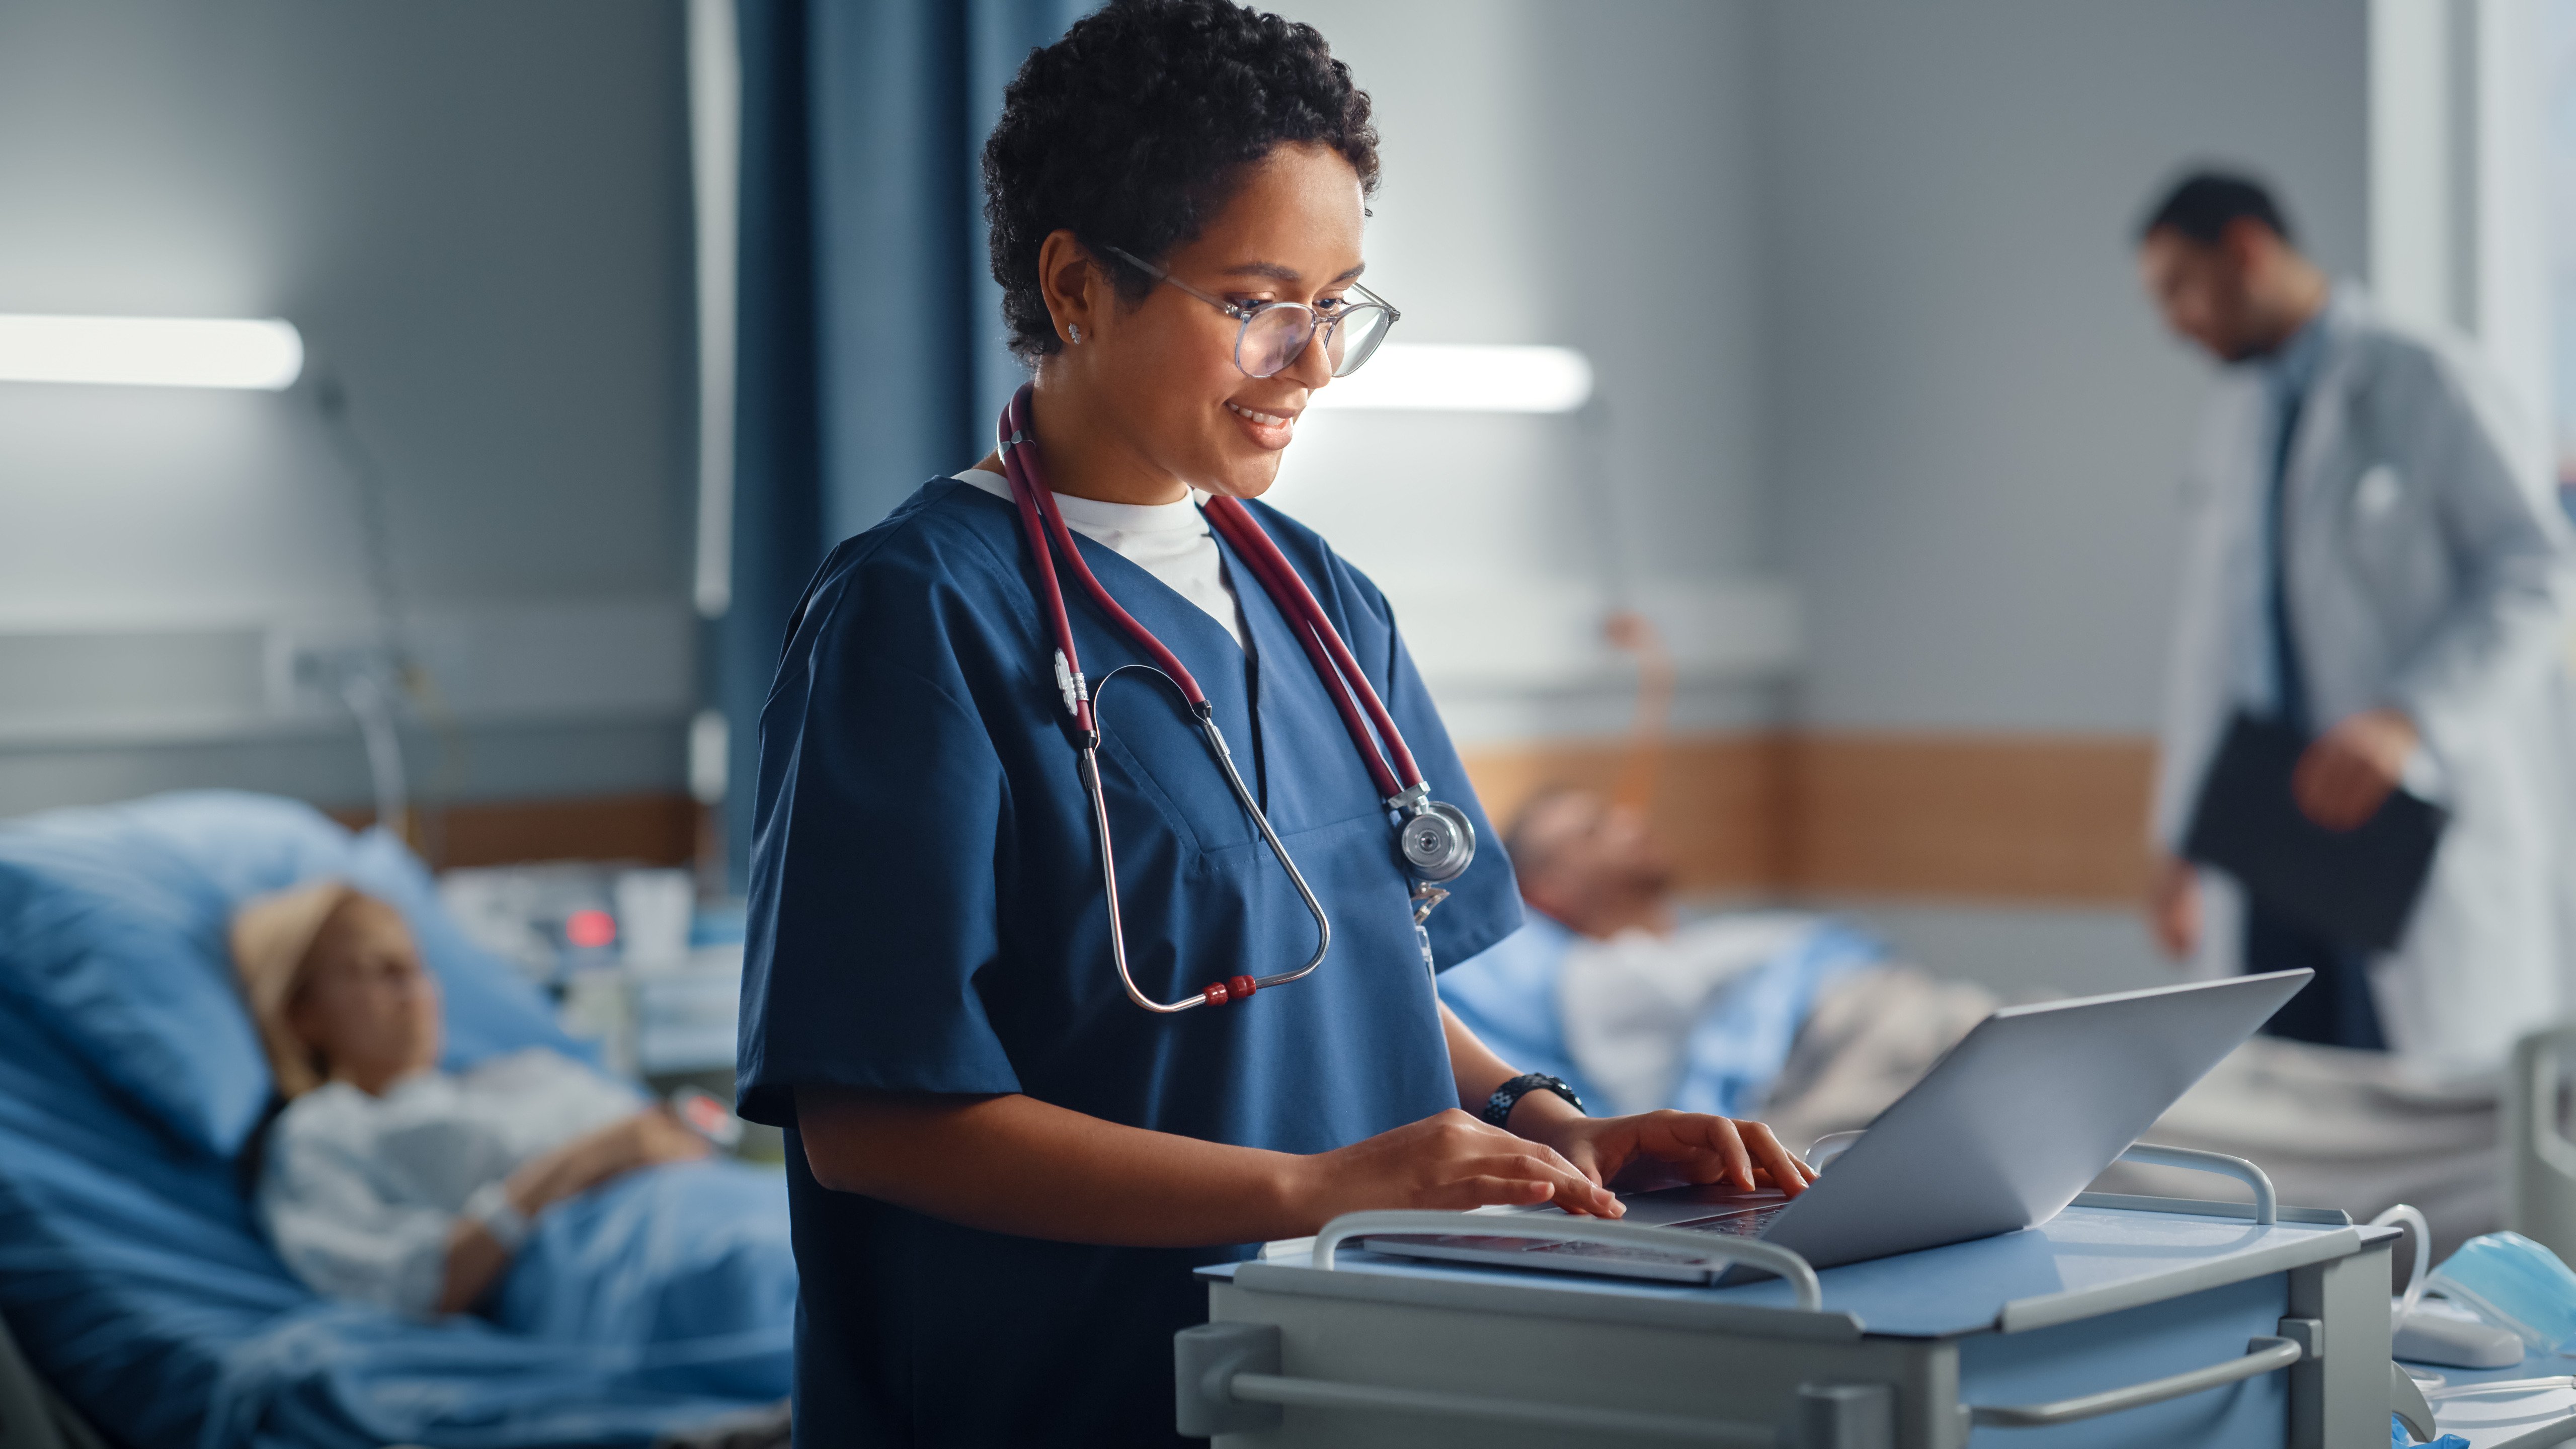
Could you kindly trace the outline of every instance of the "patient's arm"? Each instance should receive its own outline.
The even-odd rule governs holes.
[[[491,1287],[509,1263],[512,1254],[477,1221],[459,1217],[448,1233],[444,1275],[434,1311],[441,1315],[465,1312]]]
[[[1222,1144],[1117,1124],[1016,1094],[976,1097],[872,1092],[809,1086],[796,1091],[798,1128],[809,1167],[821,1186],[870,1196],[970,1227],[1028,1237],[1120,1246],[1195,1246],[1255,1242],[1312,1233],[1339,1213],[1366,1208],[1452,1208],[1554,1201],[1573,1211],[1616,1212],[1615,1203],[1554,1151],[1450,1110],[1332,1152],[1303,1156]]]
[[[637,1113],[582,1136],[525,1163],[503,1186],[512,1205],[527,1217],[633,1169],[662,1163],[695,1159],[708,1153],[707,1144],[658,1107]],[[459,1217],[448,1232],[444,1276],[434,1310],[442,1314],[464,1312],[478,1302],[507,1267],[512,1255],[479,1221]]]

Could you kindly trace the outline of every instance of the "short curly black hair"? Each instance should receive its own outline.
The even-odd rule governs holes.
[[[1110,244],[1156,262],[1196,237],[1230,200],[1246,168],[1283,142],[1327,145],[1352,163],[1366,195],[1373,193],[1380,173],[1369,99],[1313,27],[1222,0],[1113,0],[1052,45],[1033,52],[1006,92],[1004,111],[984,149],[982,166],[992,274],[1001,287],[1011,350],[1032,366],[1061,347],[1040,290],[1037,258],[1046,235],[1065,228],[1091,245]],[[1153,281],[1132,267],[1114,266],[1110,273],[1129,300],[1141,297]]]

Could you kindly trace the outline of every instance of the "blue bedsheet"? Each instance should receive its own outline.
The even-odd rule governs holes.
[[[1567,1040],[1557,1000],[1565,955],[1578,938],[1570,929],[1533,907],[1525,914],[1523,927],[1486,951],[1443,972],[1437,981],[1440,998],[1470,1030],[1499,1056],[1522,1071],[1553,1075],[1567,1082],[1588,1104],[1607,1100],[1580,1069]]]
[[[785,1394],[794,1291],[783,1187],[773,1174],[725,1163],[639,1173],[549,1213],[502,1288],[496,1322],[461,1317],[429,1325],[318,1299],[290,1276],[253,1229],[223,1139],[238,1143],[239,1100],[266,1094],[264,1067],[244,1067],[221,947],[221,918],[243,897],[326,873],[352,878],[406,909],[451,1002],[451,1066],[531,1043],[578,1051],[506,965],[473,950],[437,913],[425,873],[385,837],[353,837],[305,807],[254,795],[194,794],[0,824],[0,1313],[37,1367],[76,1408],[133,1449],[368,1449],[396,1441],[469,1449],[636,1443]]]
[[[1823,987],[1846,974],[1885,962],[1885,943],[1835,918],[1818,916],[1788,944],[1713,994],[1690,1022],[1682,1046],[1682,1069],[1664,1105],[1686,1111],[1741,1116],[1757,1113],[1788,1060],[1796,1038]],[[1523,1070],[1560,1076],[1600,1111],[1608,1096],[1594,1089],[1566,1034],[1560,1001],[1566,958],[1582,938],[1534,908],[1520,932],[1440,975],[1441,1000],[1500,1056]]]

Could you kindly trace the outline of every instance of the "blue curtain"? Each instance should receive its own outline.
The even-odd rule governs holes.
[[[735,522],[730,610],[716,630],[716,687],[731,730],[725,838],[737,890],[747,872],[760,709],[772,679],[789,610],[830,546],[877,521],[925,480],[969,464],[990,448],[993,418],[1024,374],[1004,347],[998,292],[987,267],[978,161],[1009,81],[1031,49],[1054,41],[1088,5],[1077,0],[737,0],[743,81]]]

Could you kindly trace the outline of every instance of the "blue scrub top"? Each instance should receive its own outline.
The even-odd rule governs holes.
[[[1000,499],[943,478],[828,557],[799,607],[763,717],[739,1066],[742,1115],[785,1128],[800,1275],[796,1438],[809,1445],[1174,1443],[1171,1334],[1206,1316],[1192,1267],[1246,1256],[1244,1246],[1149,1251],[1064,1244],[979,1231],[815,1184],[795,1135],[794,1089],[807,1083],[929,1094],[1022,1094],[1114,1122],[1232,1144],[1306,1154],[1336,1148],[1457,1105],[1432,985],[1421,964],[1390,818],[1288,623],[1229,549],[1256,665],[1216,621],[1132,563],[1084,538],[1076,546],[1111,593],[1192,669],[1256,795],[1333,920],[1332,952],[1313,976],[1230,1005],[1159,1018],[1127,1000],[1112,965],[1094,837],[1016,513]],[[1170,1001],[1223,977],[1290,970],[1313,952],[1314,923],[1228,787],[1176,693],[1132,671],[1105,689],[1101,767],[1117,852],[1131,968],[1146,993]],[[1429,922],[1438,961],[1461,962],[1514,930],[1521,916],[1510,868],[1377,589],[1311,532],[1256,503],[1255,511],[1345,637],[1435,788],[1474,819],[1480,852]],[[1068,583],[1067,599],[1086,673],[1096,682],[1141,654]]]

